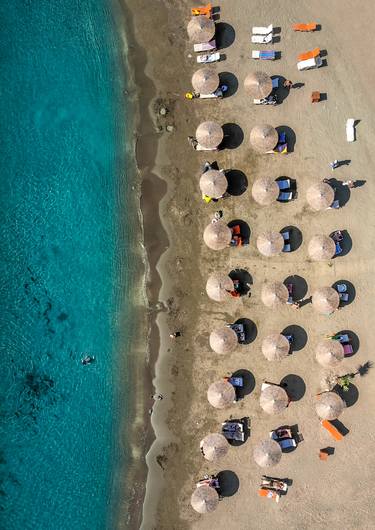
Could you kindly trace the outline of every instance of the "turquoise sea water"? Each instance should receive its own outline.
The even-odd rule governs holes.
[[[0,4],[0,258],[0,527],[4,530],[89,530],[112,528],[111,518],[116,496],[115,470],[124,458],[118,448],[119,410],[126,415],[117,374],[123,369],[127,338],[121,321],[134,263],[129,248],[132,242],[134,214],[126,200],[129,182],[123,168],[125,134],[122,92],[126,82],[120,62],[120,42],[113,23],[113,12],[108,0],[3,0]],[[96,363],[83,367],[79,360],[86,354],[95,355]]]

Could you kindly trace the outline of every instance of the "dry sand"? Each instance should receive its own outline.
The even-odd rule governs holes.
[[[152,419],[157,438],[148,455],[149,473],[142,528],[164,530],[203,529],[252,529],[284,527],[292,529],[347,528],[370,529],[374,527],[375,507],[371,497],[375,460],[373,451],[375,430],[373,380],[375,372],[354,381],[360,395],[354,405],[346,409],[340,419],[351,432],[337,444],[322,429],[314,410],[314,398],[325,371],[315,362],[314,347],[323,336],[347,329],[359,336],[360,349],[352,358],[344,360],[341,367],[347,373],[374,357],[372,343],[374,224],[372,162],[370,150],[375,141],[370,115],[375,103],[371,32],[372,2],[365,0],[358,6],[346,0],[316,1],[220,1],[220,25],[229,24],[235,32],[234,42],[221,51],[227,58],[215,66],[216,71],[233,73],[239,84],[236,93],[220,101],[186,101],[182,95],[191,88],[190,79],[197,67],[185,34],[190,3],[126,1],[133,10],[137,41],[147,52],[146,76],[154,82],[157,93],[150,106],[155,126],[163,128],[158,134],[151,126],[140,139],[139,160],[147,153],[149,143],[160,142],[155,162],[140,162],[141,175],[151,188],[154,200],[159,184],[156,173],[167,183],[167,192],[160,204],[160,214],[171,243],[156,267],[164,280],[159,297],[164,309],[156,317],[161,330],[160,355],[155,366],[155,386],[166,398],[156,404]],[[261,284],[266,280],[283,280],[294,274],[306,280],[308,297],[319,285],[329,285],[338,280],[347,280],[355,286],[355,298],[352,303],[330,317],[315,314],[310,303],[296,312],[289,307],[276,311],[265,308],[260,300]],[[297,424],[305,439],[293,453],[284,455],[280,463],[268,473],[294,481],[287,495],[277,504],[256,494],[263,470],[253,462],[252,451],[257,442],[267,437],[270,430],[284,424]],[[197,185],[204,160],[217,160],[221,168],[240,170],[246,175],[249,185],[245,194],[205,206]],[[217,432],[228,415],[251,418],[251,436],[243,446],[231,448],[226,457],[216,465],[205,462],[199,451],[199,442],[208,432]],[[215,513],[200,517],[189,505],[195,482],[205,473],[213,473],[228,469],[238,478],[238,489],[233,496],[223,499]],[[299,90],[292,90],[282,104],[275,107],[254,107],[244,93],[243,82],[248,72],[259,69],[306,85]],[[239,125],[245,136],[240,146],[209,155],[192,151],[185,140],[206,118]],[[250,245],[214,253],[203,245],[202,233],[217,208],[223,209],[225,220],[241,219],[250,225]],[[210,383],[239,369],[249,370],[255,379],[255,390],[227,411],[217,411],[208,404],[205,393]],[[313,212],[306,206],[305,193],[310,184],[331,176],[339,180],[364,179],[366,185],[352,190],[343,209]],[[252,297],[220,304],[209,300],[205,292],[206,277],[213,271],[227,271],[239,267],[247,269],[253,278]],[[304,395],[278,417],[267,416],[259,407],[260,383],[265,379],[277,382],[290,373],[299,376]],[[211,352],[208,341],[209,329],[240,318],[250,318],[257,330],[255,340],[225,357]],[[287,155],[257,155],[249,146],[249,133],[253,125],[263,122],[291,127],[295,134],[294,152]],[[297,180],[298,198],[290,204],[260,207],[251,198],[251,183],[261,175],[290,177]],[[281,331],[289,325],[301,326],[308,336],[305,347],[279,363],[268,363],[260,351],[261,339],[272,331]],[[329,233],[335,229],[348,230],[353,244],[349,254],[326,263],[312,263],[307,257],[307,243],[315,233]],[[304,240],[296,252],[269,259],[259,255],[255,243],[257,234],[264,229],[280,229],[287,226],[298,227]],[[280,40],[271,47],[282,52],[281,60],[271,62],[251,61],[250,27],[270,24],[281,27]],[[317,46],[327,51],[326,66],[317,70],[297,73],[296,55]],[[145,234],[152,257],[162,250],[153,237],[153,227],[158,225],[156,208],[147,208]],[[315,20],[321,24],[321,31],[310,34],[295,34],[290,24]],[[357,142],[346,143],[345,121],[351,117],[361,120],[357,128]],[[318,459],[319,448],[334,445],[336,453],[323,463]],[[334,159],[351,159],[351,164],[331,173],[328,163]],[[313,105],[309,96],[314,89],[327,94],[327,100]],[[173,329],[182,329],[183,337],[172,342],[167,334]],[[170,110],[165,118],[157,115],[161,104]],[[165,132],[167,124],[175,126],[173,133]],[[150,283],[157,278],[151,269]]]

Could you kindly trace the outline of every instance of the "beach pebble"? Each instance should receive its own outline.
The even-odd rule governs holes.
[[[172,125],[168,125],[166,128],[167,131],[169,132],[173,132],[174,130],[174,126]]]
[[[167,109],[165,107],[161,107],[159,110],[159,114],[163,116],[165,116],[167,113]]]

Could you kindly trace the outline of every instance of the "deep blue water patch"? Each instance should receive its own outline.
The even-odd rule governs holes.
[[[127,211],[124,150],[125,134],[122,94],[125,81],[120,63],[120,44],[115,30],[110,3],[104,0],[5,0],[0,3],[0,258],[0,527],[5,530],[101,530],[110,526],[114,470],[119,454],[117,447],[119,411],[119,393],[120,343],[127,344],[121,327],[121,317],[132,271],[131,242],[131,211]],[[95,363],[84,367],[79,360],[86,354],[95,356]]]

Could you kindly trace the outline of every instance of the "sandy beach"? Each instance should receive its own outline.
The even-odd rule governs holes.
[[[217,2],[221,14],[216,26],[225,58],[213,67],[230,83],[229,96],[215,101],[186,101],[183,94],[191,88],[191,77],[197,67],[186,33],[190,2],[154,1],[151,9],[147,1],[126,0],[126,5],[132,11],[135,41],[130,52],[141,104],[141,122],[137,144],[137,159],[141,177],[145,240],[150,263],[148,290],[152,325],[148,366],[156,389],[166,398],[156,403],[151,419],[156,438],[147,456],[148,474],[142,528],[170,530],[217,528],[258,529],[284,525],[291,529],[346,528],[372,529],[375,514],[370,487],[375,464],[372,452],[375,420],[371,411],[374,404],[372,371],[365,377],[355,379],[349,405],[340,418],[349,432],[341,442],[335,443],[321,427],[313,405],[325,371],[315,360],[315,345],[326,335],[349,329],[359,338],[358,353],[340,363],[340,374],[355,371],[360,364],[373,360],[371,327],[374,291],[372,276],[375,220],[372,205],[373,184],[370,172],[373,167],[370,151],[375,134],[369,117],[375,104],[370,35],[364,30],[372,14],[370,1],[362,2],[360,11],[349,1],[332,0],[328,7],[323,1],[277,3],[267,0],[251,5],[244,0]],[[284,280],[293,276],[298,288],[297,298],[309,297],[317,287],[343,280],[354,285],[354,301],[331,316],[319,316],[308,303],[297,312],[286,306],[277,311],[266,308],[260,300],[261,286],[265,281]],[[258,442],[268,437],[268,431],[284,424],[297,425],[304,439],[294,452],[283,455],[281,462],[268,474],[293,480],[287,495],[277,504],[257,496],[260,477],[265,471],[254,462],[252,452]],[[242,447],[231,447],[224,459],[213,465],[203,459],[198,444],[207,433],[220,431],[221,422],[230,416],[251,418],[251,435]],[[198,183],[204,161],[217,161],[221,169],[242,171],[249,185],[244,193],[207,205],[201,199]],[[247,73],[258,70],[304,84],[300,89],[292,89],[280,106],[254,106],[242,86]],[[223,210],[225,222],[240,219],[250,227],[250,245],[216,252],[205,247],[201,236],[217,209]],[[233,494],[223,499],[214,513],[200,516],[190,507],[190,496],[198,479],[206,473],[224,472],[232,477]],[[251,296],[218,304],[207,297],[205,286],[208,275],[214,271],[227,272],[237,268],[246,269],[252,277]],[[366,181],[362,186],[348,191],[341,209],[313,212],[304,198],[309,185],[331,176],[341,182],[351,178]],[[247,370],[253,383],[250,394],[227,410],[216,410],[207,402],[206,393],[208,386],[228,373]],[[193,135],[199,122],[212,119],[222,124],[236,124],[236,146],[213,153],[197,153],[188,144],[187,135]],[[260,123],[289,127],[294,146],[288,155],[259,155],[249,145],[250,128]],[[259,176],[295,178],[298,196],[293,202],[261,207],[251,197],[252,182]],[[244,317],[252,322],[251,342],[222,357],[209,349],[209,330]],[[290,326],[299,326],[307,335],[300,349],[280,362],[268,362],[261,353],[261,340],[272,331],[280,332]],[[293,252],[270,258],[261,257],[255,245],[258,234],[264,229],[280,229],[294,226],[302,235],[301,245]],[[352,245],[347,255],[325,262],[312,262],[307,253],[307,243],[317,233],[329,234],[336,229],[348,231]],[[268,416],[259,406],[260,385],[264,379],[279,383],[286,375],[293,382],[296,400],[279,416]],[[271,48],[281,52],[280,60],[260,63],[250,59],[252,49],[260,48],[250,44],[251,26],[271,24],[281,29]],[[326,51],[324,68],[297,73],[296,55],[316,47]],[[321,23],[321,31],[296,35],[290,24],[311,21]],[[359,120],[356,143],[346,143],[345,123],[351,117]],[[325,462],[318,460],[320,447],[333,446],[336,453]],[[313,89],[327,94],[326,100],[314,105],[309,101]],[[329,162],[335,159],[352,161],[331,173]],[[184,336],[173,341],[168,337],[171,330],[181,330]],[[167,115],[160,115],[160,107],[167,108]]]

